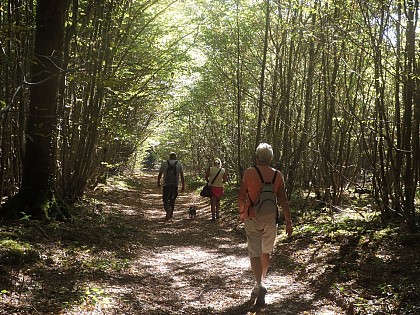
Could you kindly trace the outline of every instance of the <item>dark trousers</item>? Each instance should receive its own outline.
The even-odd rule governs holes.
[[[164,209],[166,213],[166,219],[168,219],[172,218],[175,204],[175,201],[178,195],[178,187],[174,185],[165,185],[167,186],[163,186],[163,201]]]

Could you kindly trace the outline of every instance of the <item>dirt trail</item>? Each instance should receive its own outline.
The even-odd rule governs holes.
[[[108,290],[113,290],[113,296],[120,296],[120,300],[114,300],[109,306],[115,311],[116,303],[120,313],[135,314],[291,314],[343,314],[340,308],[331,304],[331,302],[316,295],[307,284],[295,280],[294,275],[270,269],[267,281],[269,291],[266,298],[267,306],[258,309],[248,304],[249,294],[253,284],[248,261],[245,236],[240,230],[230,228],[223,221],[223,214],[220,222],[211,222],[208,201],[195,193],[188,190],[178,196],[174,213],[174,218],[170,223],[164,220],[160,191],[156,186],[156,172],[149,172],[141,175],[142,189],[122,192],[119,203],[110,206],[126,215],[125,225],[131,236],[131,240],[127,250],[134,260],[126,274],[110,282]],[[198,208],[196,219],[189,219],[187,209],[190,204],[195,204]]]

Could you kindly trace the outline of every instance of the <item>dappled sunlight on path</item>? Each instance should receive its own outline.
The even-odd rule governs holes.
[[[157,172],[148,172],[140,175],[142,189],[128,197],[135,201],[137,217],[129,221],[134,224],[143,238],[132,240],[138,256],[135,264],[130,267],[131,273],[139,279],[125,289],[131,291],[130,299],[135,299],[137,307],[136,312],[140,314],[307,314],[340,314],[335,307],[335,313],[329,313],[328,307],[322,306],[318,307],[308,288],[293,279],[292,275],[282,275],[272,269],[269,274],[266,282],[269,289],[266,300],[267,306],[258,310],[247,303],[253,284],[246,247],[246,240],[243,233],[237,233],[223,224],[223,216],[221,222],[211,222],[208,200],[199,196],[197,192],[188,190],[178,195],[173,218],[170,222],[164,219],[160,190],[156,184]],[[198,208],[196,219],[189,219],[188,208],[192,204]],[[298,308],[290,304],[300,302]]]
[[[4,270],[11,270],[7,278],[3,277],[4,294],[0,295],[0,315],[17,314],[77,314],[204,315],[300,315],[309,314],[318,315],[343,314],[339,307],[333,304],[320,289],[301,278],[298,272],[304,269],[290,250],[287,242],[279,242],[272,260],[273,264],[266,279],[268,290],[265,307],[257,308],[249,303],[250,293],[254,283],[250,268],[245,234],[236,214],[221,211],[221,219],[214,222],[210,220],[209,200],[199,196],[198,192],[188,188],[177,199],[173,219],[166,222],[161,197],[161,191],[157,186],[157,172],[146,172],[126,177],[116,177],[88,192],[72,222],[43,225],[33,222],[27,222],[32,242],[35,246],[34,260],[16,272],[13,266]],[[197,206],[197,217],[189,219],[188,209],[191,204]]]
[[[326,257],[320,261],[308,260],[308,256],[334,254],[334,249],[325,244],[321,246],[308,241],[293,245],[293,240],[284,239],[284,232],[280,233],[278,242],[271,260],[272,265],[265,281],[268,290],[265,307],[257,308],[249,303],[250,293],[254,283],[249,264],[245,234],[235,211],[221,211],[221,219],[215,222],[210,221],[209,199],[198,196],[198,191],[188,188],[178,196],[173,220],[166,221],[161,198],[161,191],[157,186],[157,172],[145,172],[124,177],[115,177],[87,193],[71,222],[44,225],[37,222],[22,222],[21,230],[13,235],[10,244],[17,244],[14,239],[22,238],[24,253],[16,258],[18,263],[3,257],[8,266],[0,266],[0,283],[3,291],[0,295],[0,315],[17,314],[118,314],[163,315],[182,314],[191,315],[337,315],[346,313],[332,301],[342,302],[329,294],[335,286],[334,280],[324,271],[331,267]],[[189,219],[188,209],[191,204],[197,206],[197,218]],[[10,235],[17,226],[13,224],[3,229],[3,236]],[[315,277],[326,273],[327,277]],[[27,245],[27,239],[33,248]]]

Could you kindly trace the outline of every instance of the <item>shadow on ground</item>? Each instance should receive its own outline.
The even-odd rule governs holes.
[[[164,221],[160,192],[156,185],[156,173],[148,172],[134,178],[129,186],[106,186],[89,193],[84,204],[74,211],[75,217],[73,222],[44,225],[38,222],[4,222],[1,228],[2,233],[13,230],[8,237],[22,244],[28,244],[35,255],[30,261],[23,256],[1,266],[0,286],[0,314],[230,314],[234,315],[247,314],[344,314],[342,310],[331,302],[322,290],[299,279],[299,264],[294,261],[292,252],[280,251],[288,245],[283,241],[274,257],[275,266],[285,266],[271,270],[268,278],[269,292],[267,296],[267,306],[258,309],[248,303],[249,294],[253,284],[247,256],[245,237],[240,228],[234,228],[225,216],[218,222],[211,222],[207,200],[199,197],[196,191],[187,191],[179,195],[173,221]],[[187,209],[190,204],[195,204],[198,208],[197,218],[192,220],[188,217]],[[332,283],[321,283],[328,286]]]

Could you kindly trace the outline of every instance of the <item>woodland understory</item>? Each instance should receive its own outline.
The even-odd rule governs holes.
[[[0,314],[245,314],[418,314],[420,310],[420,234],[407,234],[400,219],[391,220],[385,228],[380,220],[371,197],[367,195],[349,195],[346,204],[331,211],[325,208],[311,195],[304,194],[291,200],[295,234],[289,239],[284,236],[284,226],[280,226],[277,243],[268,277],[269,290],[266,307],[256,308],[246,303],[252,283],[246,252],[244,231],[238,219],[236,207],[237,188],[229,185],[224,196],[222,217],[219,222],[210,222],[208,200],[197,195],[201,184],[188,180],[187,190],[178,197],[174,220],[166,223],[161,207],[160,192],[155,185],[157,172],[149,171],[142,173],[110,178],[94,190],[89,190],[82,201],[74,208],[72,221],[44,223],[26,218],[19,221],[2,221],[0,227]],[[189,219],[187,210],[192,203],[198,207],[197,218]]]

